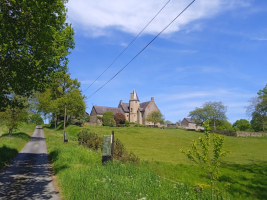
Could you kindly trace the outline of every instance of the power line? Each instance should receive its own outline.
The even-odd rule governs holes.
[[[148,23],[138,34],[127,46],[115,59],[100,75],[82,92],[84,92],[88,89],[103,75],[116,61],[128,48],[139,36],[148,26],[157,16],[166,6],[170,1],[171,0],[168,0],[168,1],[158,12]]]
[[[99,91],[101,89],[113,79],[122,71],[137,57],[154,41],[158,36],[162,34],[162,32],[166,30],[178,17],[192,5],[195,1],[196,0],[193,0],[190,4],[175,17],[167,26],[152,39],[148,44],[133,57],[124,67],[120,70],[111,78],[104,84],[92,94],[88,97],[85,100],[89,98]]]

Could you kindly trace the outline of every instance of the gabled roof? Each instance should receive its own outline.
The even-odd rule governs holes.
[[[138,100],[139,102],[139,99],[135,90],[134,88],[133,95],[133,100]]]
[[[94,106],[95,109],[97,114],[99,114],[103,115],[104,113],[104,112],[108,111],[112,111],[114,115],[117,113],[123,113],[123,110],[122,112],[121,108],[108,107],[102,106]]]
[[[140,103],[140,111],[144,111],[145,109],[151,101],[146,102]]]
[[[189,123],[195,123],[193,119],[189,118],[183,118]]]
[[[129,112],[129,103],[121,103],[121,107],[122,106],[124,112]]]

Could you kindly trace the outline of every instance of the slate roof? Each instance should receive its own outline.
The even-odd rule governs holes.
[[[189,123],[196,123],[190,118],[183,118]]]
[[[120,108],[109,107],[101,106],[94,106],[95,109],[97,114],[99,114],[103,115],[104,113],[104,112],[108,111],[112,111],[114,115],[117,113],[123,113],[122,109]]]
[[[133,95],[133,100],[138,100],[139,102],[139,99],[135,90],[134,88]]]
[[[129,112],[129,103],[122,103],[121,105],[123,109],[124,112]]]
[[[146,107],[147,107],[150,102],[149,100],[148,102],[146,102],[140,103],[140,111],[144,111]]]

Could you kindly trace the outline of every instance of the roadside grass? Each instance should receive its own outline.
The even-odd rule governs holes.
[[[119,138],[123,143],[128,151],[132,151],[143,160],[148,162],[142,162],[144,167],[163,177],[182,183],[187,183],[193,187],[197,185],[208,188],[209,186],[209,177],[196,165],[188,160],[180,151],[181,148],[186,150],[190,149],[192,140],[198,140],[204,133],[179,129],[163,129],[139,127],[114,127],[92,126],[85,126],[81,127],[73,126],[69,126],[66,130],[70,136],[75,137],[77,133],[80,129],[85,128],[100,135],[109,134],[114,130],[115,134],[115,138]],[[260,138],[254,137],[245,138],[243,137],[235,137],[225,136],[225,142],[224,149],[233,151],[223,159],[220,171],[219,185],[218,183],[219,192],[227,190],[231,195],[232,199],[267,199],[267,154],[265,153],[267,144],[267,137]]]
[[[49,158],[52,163],[53,168],[56,175],[63,199],[130,199],[144,199],[210,199],[209,189],[205,189],[197,193],[191,185],[184,182],[173,182],[160,177],[148,167],[146,162],[143,162],[139,165],[122,164],[118,162],[108,163],[102,167],[100,152],[95,152],[83,146],[79,145],[77,141],[69,140],[69,142],[64,144],[62,136],[64,131],[55,131],[50,129],[44,128],[48,150]],[[75,131],[78,131],[82,128],[70,126],[66,129],[71,136],[76,135]],[[218,197],[222,200],[222,196],[229,199],[229,195],[228,196],[225,192]]]
[[[23,123],[18,129],[13,132],[12,136],[9,136],[7,128],[2,124],[1,123],[0,130],[0,169],[1,169],[9,163],[25,145],[29,140],[35,129],[36,125]]]

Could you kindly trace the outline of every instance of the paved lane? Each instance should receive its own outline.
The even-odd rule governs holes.
[[[0,171],[0,200],[23,199],[27,200],[34,199],[48,199],[59,200],[58,194],[55,190],[52,181],[51,174],[49,170],[47,150],[43,130],[38,127],[37,126],[31,138],[31,139],[25,146],[22,150],[11,162],[7,167]]]

